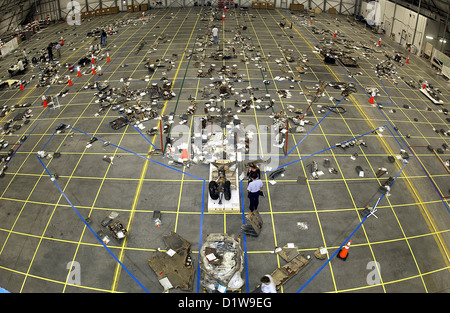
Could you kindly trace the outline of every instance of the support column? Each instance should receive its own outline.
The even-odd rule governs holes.
[[[410,44],[414,45],[415,38],[418,24],[418,22],[420,14],[421,0],[419,0],[419,3],[417,13],[416,23],[413,36],[412,43]]]
[[[391,34],[393,33],[394,27],[395,18],[396,14],[397,4],[397,0],[395,0],[395,4],[394,9],[392,20],[391,27]],[[394,39],[395,41],[395,36]],[[390,37],[390,34],[389,35]]]
[[[58,11],[59,17],[60,20],[62,18],[62,14],[61,9],[60,0],[56,0],[57,4]]]

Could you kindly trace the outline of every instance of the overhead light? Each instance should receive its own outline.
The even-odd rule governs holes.
[[[434,39],[434,38],[430,36],[426,36],[426,38],[431,40]]]

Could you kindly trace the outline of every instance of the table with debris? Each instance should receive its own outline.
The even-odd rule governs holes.
[[[230,186],[231,196],[229,200],[224,197],[219,197],[219,199],[213,200],[210,195],[208,198],[208,212],[240,212],[240,198],[239,185],[237,165],[233,164],[231,167],[226,166],[225,171],[226,180],[230,182]],[[210,166],[209,181],[216,181],[219,177],[219,170],[215,165],[211,163]],[[222,162],[227,162],[227,160],[219,160],[219,165],[221,161]]]

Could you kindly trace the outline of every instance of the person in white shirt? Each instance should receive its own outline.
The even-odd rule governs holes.
[[[250,200],[250,206],[249,208],[251,212],[257,210],[259,202],[259,197],[261,192],[263,188],[263,184],[261,180],[257,177],[257,175],[254,171],[250,176],[251,181],[248,186],[247,188],[248,194],[248,196]]]
[[[261,292],[264,293],[277,293],[276,288],[276,287],[272,278],[270,275],[265,275],[260,279],[261,283]]]
[[[62,47],[60,43],[57,43],[55,47],[57,52],[58,58],[61,58],[61,49]]]
[[[23,63],[23,61],[19,59],[17,64],[19,71],[23,73],[25,69]]]
[[[218,42],[218,28],[214,25],[213,24],[212,32],[214,43],[217,44]]]

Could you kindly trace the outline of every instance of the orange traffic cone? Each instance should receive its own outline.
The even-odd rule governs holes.
[[[346,260],[348,256],[348,252],[350,244],[351,244],[351,240],[349,240],[347,244],[347,245],[342,248],[337,256],[341,259],[345,261]]]
[[[378,42],[378,46],[381,46],[381,37]]]
[[[187,150],[188,149],[183,149],[181,154],[181,158],[184,159],[188,159],[189,157]]]
[[[185,146],[182,150],[181,157],[181,159],[189,159],[189,155],[186,147]],[[184,144],[183,145],[184,147]]]
[[[336,39],[337,35],[337,31],[335,31],[334,36]]]
[[[409,55],[406,60],[406,63],[409,64]]]
[[[375,102],[374,97],[372,94],[369,100],[369,103],[374,104]]]
[[[225,19],[225,14],[223,14],[222,16],[222,20],[224,23]]]
[[[68,86],[72,86],[73,84],[71,80],[70,76],[68,76]]]
[[[312,18],[311,16],[310,23],[311,25],[313,23]]]
[[[42,96],[43,103],[43,107],[47,107],[48,105],[45,95]]]
[[[111,60],[108,52],[107,54],[107,62],[111,62]]]
[[[64,44],[64,41],[62,35],[61,38],[61,44]]]
[[[95,59],[93,55],[91,57],[91,63],[94,64],[95,63]]]
[[[20,90],[23,90],[24,88],[24,87],[21,81],[20,82]]]
[[[95,75],[96,73],[95,67],[96,66],[92,65],[92,75]]]
[[[146,13],[142,12],[142,18],[145,18],[145,14]]]
[[[78,77],[82,76],[81,72],[78,66],[77,69],[77,77]]]

